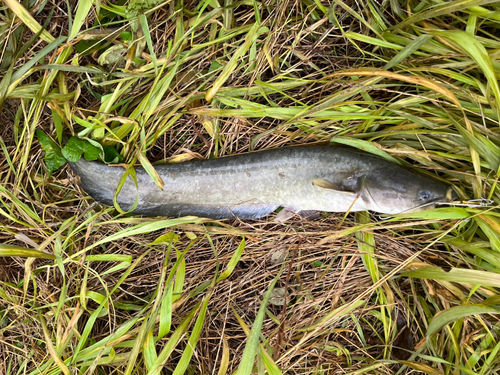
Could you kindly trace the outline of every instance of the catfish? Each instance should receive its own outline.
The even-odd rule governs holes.
[[[136,167],[137,186],[129,175],[117,196],[117,202],[122,210],[131,210],[137,198],[137,204],[131,213],[140,215],[173,217],[192,216],[216,219],[238,218],[243,219],[259,219],[282,207],[275,220],[283,222],[295,214],[307,216],[316,211],[337,212],[373,211],[382,214],[391,215],[433,208],[437,203],[450,201],[455,193],[450,186],[433,178],[414,172],[375,155],[344,147],[299,146],[273,149],[225,157],[172,164],[154,165],[164,184],[163,189],[157,186],[142,167]],[[83,159],[69,165],[80,178],[82,188],[96,201],[105,205],[112,206],[119,182],[125,171],[123,167],[107,165],[97,161],[88,161]]]

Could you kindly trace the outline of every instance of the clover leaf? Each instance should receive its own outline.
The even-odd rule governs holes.
[[[87,140],[83,140],[76,137],[71,137],[67,143],[62,150],[62,154],[68,161],[73,162],[77,162],[81,158],[82,154],[86,160],[96,160],[98,157],[101,151],[99,148],[91,144]]]

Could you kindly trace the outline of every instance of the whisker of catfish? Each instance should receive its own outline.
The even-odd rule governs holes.
[[[406,210],[401,211],[395,214],[396,215],[398,215],[410,212],[411,211],[415,210],[431,205],[435,205],[436,203],[436,201],[431,201],[433,202],[428,202],[417,206]],[[378,217],[382,220],[387,220],[393,217],[394,216],[380,216]]]
[[[482,198],[468,200],[466,201],[460,201],[438,202],[434,203],[437,205],[456,206],[472,208],[477,208],[481,207],[490,206],[494,204],[493,200],[482,197]]]

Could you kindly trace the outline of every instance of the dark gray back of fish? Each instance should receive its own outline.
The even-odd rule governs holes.
[[[139,201],[134,213],[155,216],[165,216],[174,217],[192,215],[218,219],[236,217],[247,219],[261,218],[279,207],[295,207],[299,210],[347,211],[352,202],[341,202],[342,195],[336,201],[319,190],[313,190],[312,181],[322,179],[329,181],[340,190],[354,192],[360,189],[361,179],[369,173],[390,169],[395,172],[394,178],[411,178],[416,175],[383,159],[355,150],[345,148],[300,146],[269,150],[221,158],[173,164],[154,165],[165,184],[162,192],[141,166],[135,168],[137,174]],[[111,167],[101,163],[82,160],[76,163],[70,163],[73,170],[80,176],[82,188],[98,202],[108,205],[113,205],[113,197],[124,169],[120,167]],[[118,197],[118,202],[124,211],[130,209],[137,195],[137,189],[129,176]],[[351,209],[352,211],[371,209],[360,199]]]

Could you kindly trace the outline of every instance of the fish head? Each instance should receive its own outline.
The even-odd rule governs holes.
[[[456,198],[456,194],[451,187],[435,179],[422,175],[417,174],[405,169],[394,166],[374,170],[364,176],[360,182],[361,186],[361,194],[360,198],[364,201],[369,210],[385,214],[395,214],[413,212],[434,208],[438,202],[448,202]]]

